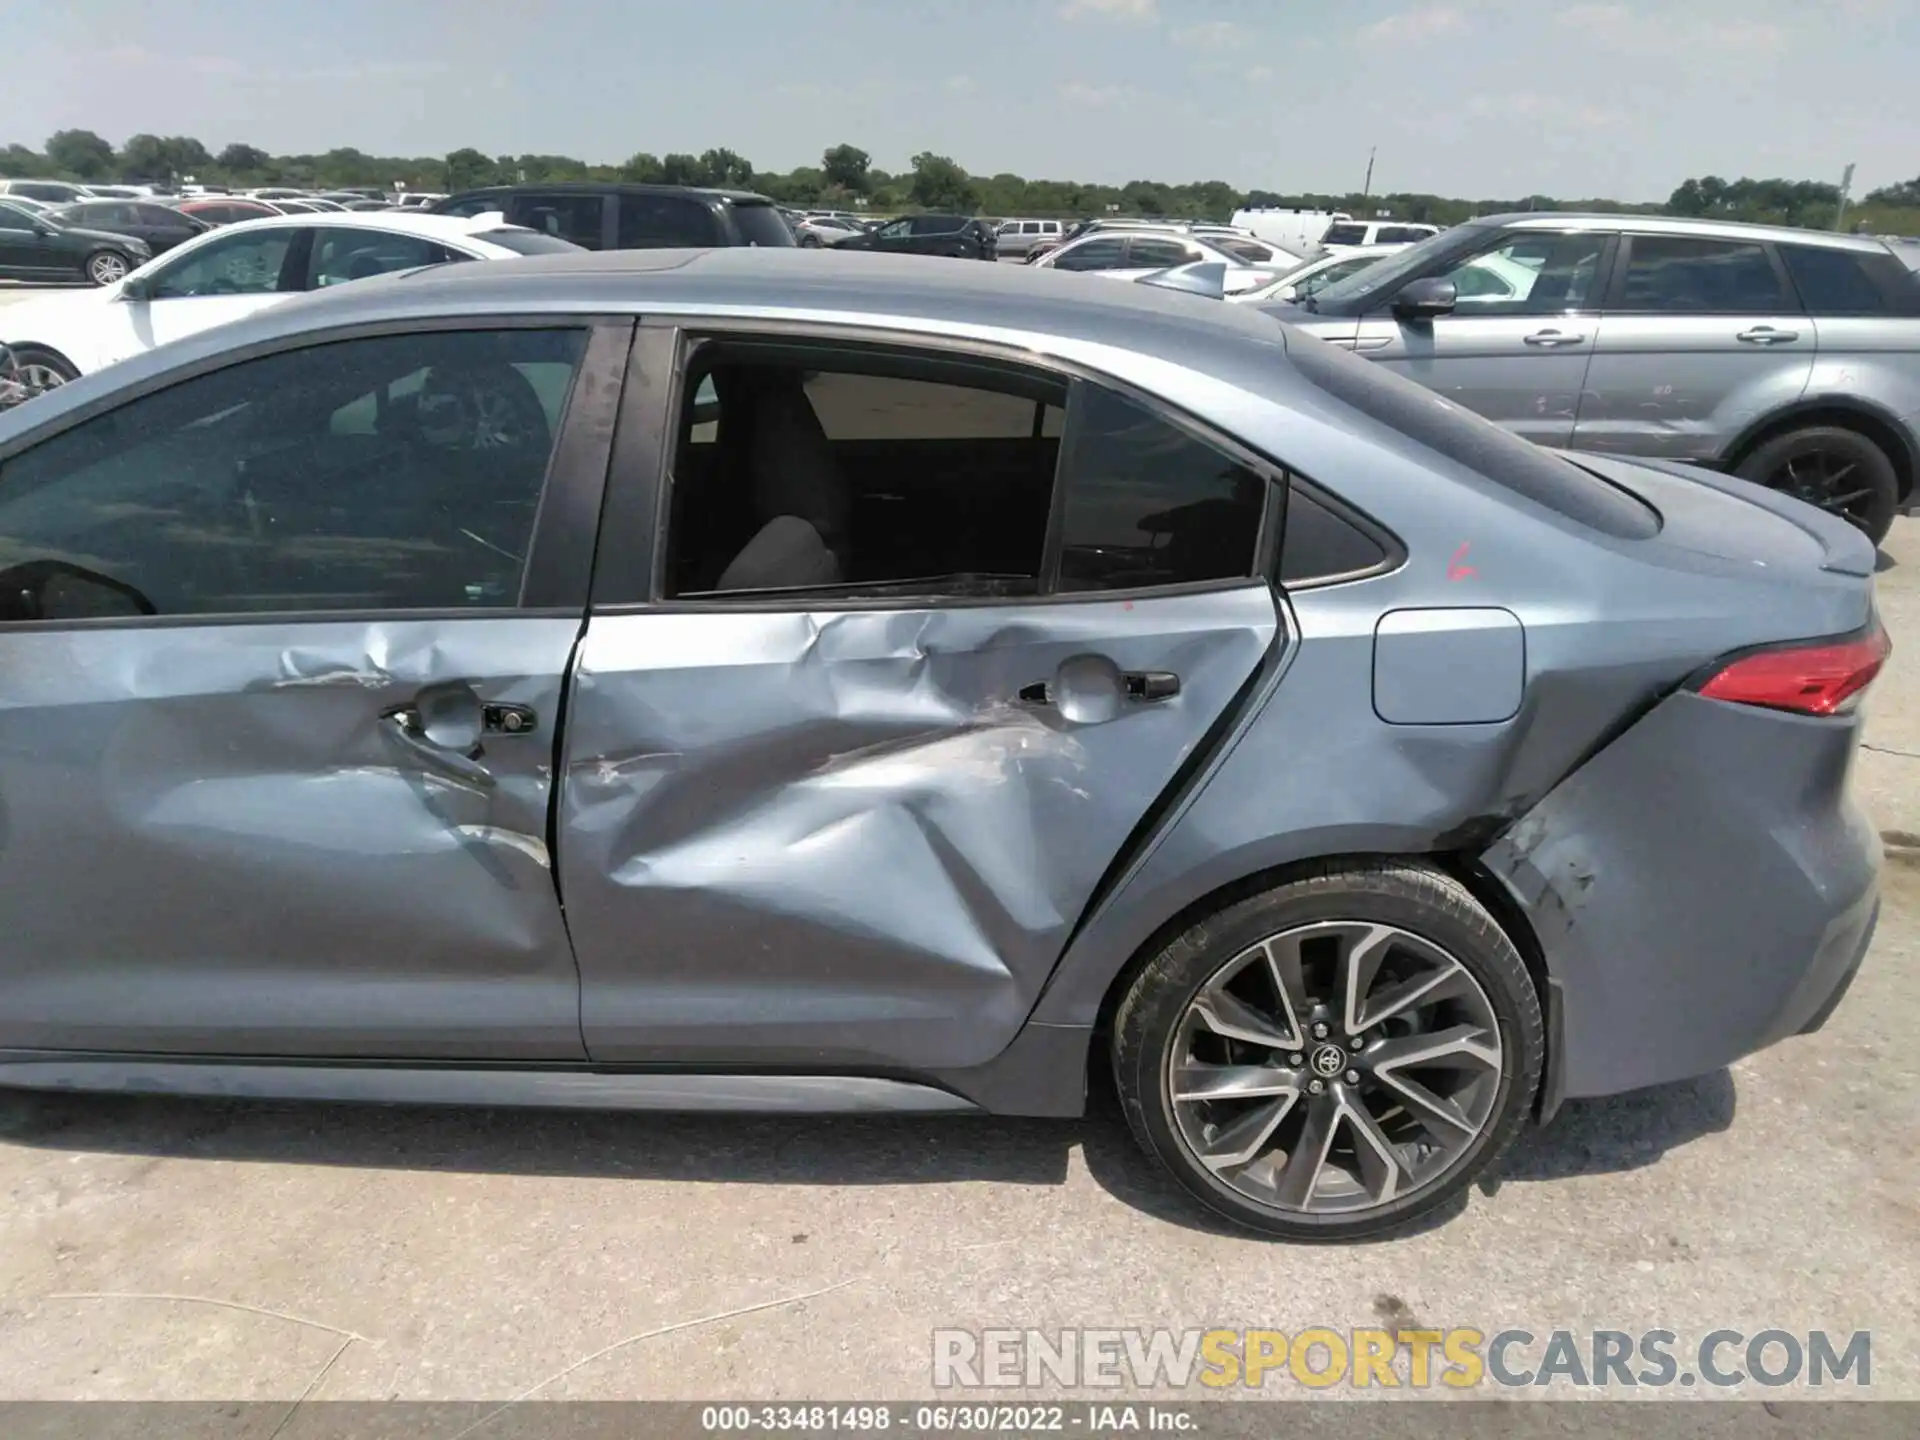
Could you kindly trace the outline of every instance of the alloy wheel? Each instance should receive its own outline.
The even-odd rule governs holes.
[[[1862,471],[1859,457],[1817,444],[1786,455],[1766,483],[1772,488],[1843,518],[1864,530],[1871,531],[1870,511],[1875,493]]]
[[[1456,957],[1431,941],[1395,925],[1333,920],[1300,926],[1263,939],[1223,964],[1189,1000],[1167,1053],[1165,1082],[1179,1140],[1213,1181],[1262,1209],[1286,1215],[1349,1215],[1398,1201],[1443,1179],[1472,1152],[1495,1118],[1504,1059],[1497,1015],[1485,989]]]
[[[128,272],[128,263],[124,257],[114,252],[103,252],[92,257],[88,264],[89,277],[98,285],[112,284],[124,278]]]
[[[58,387],[66,382],[66,376],[58,369],[42,363],[25,363],[16,365],[14,376],[29,394],[41,393]]]

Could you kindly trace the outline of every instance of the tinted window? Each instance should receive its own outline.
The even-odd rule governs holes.
[[[581,331],[443,332],[355,340],[255,359],[144,396],[44,441],[0,466],[0,620],[61,620],[95,615],[251,613],[328,610],[496,607],[515,605],[559,413],[584,343]]]
[[[513,224],[565,239],[585,248],[596,250],[603,248],[603,198],[599,193],[576,194],[522,194],[513,198],[507,212]],[[500,208],[497,201],[466,213],[477,214]]]
[[[1053,268],[1070,271],[1091,271],[1123,268],[1126,264],[1126,246],[1123,237],[1105,236],[1088,240],[1070,249],[1058,252],[1053,260]]]
[[[1434,232],[1425,229],[1402,226],[1383,226],[1376,235],[1376,243],[1389,244],[1416,243]]]
[[[145,225],[180,229],[191,228],[185,224],[181,215],[168,207],[156,204],[142,204],[133,207],[136,220]]]
[[[876,595],[1031,594],[1038,590],[1064,411],[1065,387],[1060,381],[940,358],[869,359],[861,369],[834,353],[775,363],[753,351],[710,346],[700,351],[687,397],[675,459],[666,594],[672,596],[835,588]]]
[[[1266,264],[1274,259],[1275,253],[1272,249],[1254,242],[1239,240],[1229,240],[1221,242],[1221,247],[1238,259],[1249,264]]]
[[[1631,238],[1628,262],[1619,305],[1624,310],[1660,313],[1698,314],[1776,311],[1790,306],[1764,246],[1755,243],[1676,236],[1636,236]]]
[[[961,217],[946,215],[922,215],[911,217],[910,228],[913,234],[926,235],[956,233],[965,227],[966,223]]]
[[[32,231],[34,227],[30,213],[24,209],[10,204],[0,203],[0,229],[19,231]]]
[[[1808,311],[1816,315],[1920,315],[1920,284],[1913,272],[1892,255],[1786,244],[1779,248],[1798,294]]]
[[[509,204],[509,197],[501,195],[480,194],[431,205],[432,212],[463,217],[470,217],[491,211],[505,211]]]
[[[1267,482],[1259,475],[1122,396],[1090,384],[1077,387],[1070,422],[1073,437],[1060,481],[1066,488],[1060,575],[1063,592],[1193,583],[1251,574]]]
[[[157,300],[228,294],[266,293],[280,288],[282,268],[298,229],[290,225],[239,233],[210,241],[150,277],[149,297]],[[297,287],[302,277],[292,277],[289,288]]]
[[[1555,233],[1530,230],[1506,234],[1496,245],[1443,272],[1456,286],[1458,315],[1552,314],[1593,305],[1606,238],[1596,233]]]
[[[681,195],[640,193],[619,195],[618,248],[626,249],[714,246],[722,241],[720,221],[705,202]],[[774,214],[773,219],[784,228],[784,223]]]
[[[1331,225],[1322,237],[1322,243],[1326,245],[1350,245],[1364,243],[1366,238],[1366,226],[1362,224],[1340,222]]]
[[[1493,484],[1603,533],[1626,538],[1645,538],[1658,532],[1658,519],[1643,503],[1597,476],[1482,419],[1420,385],[1344,350],[1303,336],[1289,336],[1289,356],[1297,373],[1333,398]]]
[[[791,229],[773,206],[753,203],[734,203],[730,207],[736,226],[744,243],[751,246],[791,248],[797,243]]]
[[[444,247],[416,236],[340,227],[322,227],[315,232],[307,287],[316,289],[391,272],[468,258],[456,255]]]
[[[1198,250],[1175,241],[1149,238],[1135,238],[1128,243],[1127,266],[1161,268],[1181,265],[1201,258]]]
[[[1388,552],[1372,536],[1298,485],[1293,485],[1287,499],[1279,578],[1284,586],[1302,586],[1356,576],[1377,568],[1388,559]]]
[[[577,250],[581,248],[564,239],[521,228],[502,228],[475,233],[474,238],[493,244],[522,255],[561,253]]]

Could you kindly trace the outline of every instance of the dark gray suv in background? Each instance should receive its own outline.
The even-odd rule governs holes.
[[[1880,240],[1799,230],[1641,216],[1528,213],[1483,218],[1447,231],[1313,295],[1304,305],[1263,306],[1296,326],[1392,368],[1539,444],[1590,451],[1707,464],[1797,496],[1847,518],[1877,541],[1913,503],[1920,449],[1920,277]]]

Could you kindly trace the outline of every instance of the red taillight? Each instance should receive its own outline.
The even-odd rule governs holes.
[[[1877,622],[1870,633],[1855,639],[1794,644],[1752,653],[1730,662],[1699,686],[1699,693],[1708,698],[1817,716],[1830,716],[1850,711],[1881,669],[1891,652],[1890,637]]]

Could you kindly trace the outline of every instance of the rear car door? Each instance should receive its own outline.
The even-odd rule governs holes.
[[[619,195],[616,245],[619,249],[709,247],[724,243],[725,238],[720,219],[707,203],[690,196],[667,193],[633,192]]]
[[[1599,322],[1574,439],[1578,449],[1690,461],[1715,458],[1756,419],[1796,401],[1807,390],[1817,346],[1813,325],[1800,309],[1774,248],[1758,241],[1672,234],[1635,234],[1622,237],[1622,255]]]
[[[546,853],[551,775],[563,677],[580,625],[611,410],[632,327],[548,317],[536,328],[485,320],[300,343],[140,393],[47,436],[31,432],[0,449],[0,807],[11,840],[0,854],[0,1048],[371,1058],[578,1059],[577,981]]]
[[[1252,463],[1117,392],[1028,365],[911,345],[859,346],[716,330],[686,343],[644,325],[609,496],[593,608],[569,692],[557,869],[582,978],[582,1026],[594,1061],[965,1067],[999,1053],[1028,1014],[1073,929],[1177,775],[1239,698],[1279,635],[1278,607],[1261,571],[1269,481]],[[684,402],[704,394],[718,394],[718,426],[699,425]]]
[[[203,227],[179,212],[163,205],[142,203],[133,207],[140,237],[148,242],[155,254],[162,253],[202,232]]]
[[[1499,232],[1467,259],[1448,259],[1435,277],[1452,281],[1459,297],[1453,313],[1428,320],[1405,319],[1387,311],[1363,317],[1356,332],[1355,351],[1405,375],[1536,443],[1563,447],[1572,440],[1598,321],[1597,304],[1613,242],[1607,235],[1576,230],[1561,232],[1530,229]]]

